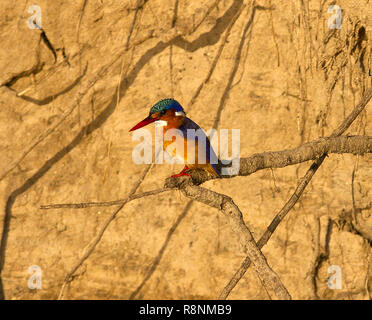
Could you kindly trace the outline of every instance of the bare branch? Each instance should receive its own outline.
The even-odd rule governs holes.
[[[315,160],[306,173],[299,182],[294,192],[290,198],[279,212],[274,218],[263,235],[257,243],[260,249],[266,244],[277,227],[287,214],[294,206],[302,194],[308,184],[326,157],[326,153],[316,160]],[[360,102],[342,123],[331,135],[331,137],[335,137],[339,136],[345,132],[356,118],[369,102],[372,97],[372,88],[370,88],[362,98]],[[230,280],[219,296],[220,299],[226,299],[232,290],[243,276],[249,267],[251,262],[249,257],[246,257],[239,269]]]
[[[301,163],[306,161],[319,159],[325,154],[337,153],[340,154],[348,153],[361,155],[372,152],[372,137],[364,136],[342,136],[338,137],[334,137],[322,138],[302,145],[293,149],[255,154],[247,158],[240,158],[240,168],[238,176],[246,176],[263,169],[272,168],[280,168]],[[215,179],[216,178],[201,170],[194,170],[189,172],[192,177],[194,184],[201,184],[211,179]],[[167,185],[168,187],[177,186],[178,182],[173,177],[172,179],[168,178]],[[222,176],[222,178],[231,178],[235,176]]]
[[[324,154],[333,153],[348,153],[357,154],[372,153],[372,137],[364,136],[343,136],[331,138],[323,138],[303,145],[293,149],[274,152],[268,152],[252,155],[250,158],[241,158],[241,167],[239,175],[243,176],[251,174],[259,170],[267,168],[279,168],[319,158]],[[98,202],[70,203],[41,205],[39,209],[75,208],[77,209],[91,207],[104,207],[117,205],[137,199],[165,192],[176,188],[177,184],[172,187],[173,183],[168,183],[166,187],[132,195],[126,198],[112,201]],[[208,179],[208,176],[203,172],[197,170],[192,173],[194,183],[196,179],[199,185],[201,182],[200,177],[204,177]],[[175,178],[168,178],[169,181]]]
[[[275,152],[267,152],[253,155],[249,158],[241,159],[241,165],[239,175],[245,176],[257,171],[258,170],[268,168],[281,168],[286,166],[300,163],[318,158],[325,154],[336,153],[343,153],[362,154],[372,152],[372,137],[360,136],[340,136],[342,137],[322,138],[305,144],[293,149]]]
[[[290,295],[278,276],[268,264],[265,257],[257,246],[257,245],[250,231],[244,222],[242,214],[240,210],[230,197],[223,195],[202,187],[193,185],[191,178],[186,178],[181,186],[181,190],[185,196],[192,199],[216,208],[220,210],[228,219],[233,230],[239,237],[241,243],[254,265],[256,271],[259,277],[266,289],[271,289],[275,294],[278,299],[291,299]]]
[[[138,194],[134,194],[124,199],[102,202],[96,202],[74,203],[54,204],[42,205],[41,204],[40,209],[49,210],[47,209],[67,208],[78,209],[82,208],[95,207],[105,207],[124,204],[123,203],[127,203],[133,200],[153,195],[155,195],[168,191],[172,190],[172,188],[158,188],[160,189],[150,190],[152,191],[145,192]]]

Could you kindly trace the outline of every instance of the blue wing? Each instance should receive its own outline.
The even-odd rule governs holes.
[[[200,126],[190,119],[186,117],[185,117],[184,121],[180,127],[178,129],[182,131],[184,137],[188,139],[187,130],[188,129],[200,130],[199,132],[203,134],[203,141],[205,137],[205,143],[206,157],[208,164],[209,162],[219,177],[220,175],[216,165],[218,162],[218,158],[213,149],[208,138],[205,133],[200,127]],[[199,141],[199,136],[196,136],[195,139],[198,143],[199,145],[203,142]]]

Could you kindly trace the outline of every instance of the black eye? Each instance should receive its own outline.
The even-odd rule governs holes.
[[[160,113],[161,116],[165,114],[166,112],[166,110],[162,110]]]

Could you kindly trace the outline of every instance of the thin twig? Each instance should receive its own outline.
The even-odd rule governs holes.
[[[65,208],[78,209],[92,207],[105,207],[119,205],[138,199],[149,196],[154,195],[155,195],[168,191],[172,190],[172,188],[161,188],[153,190],[137,194],[134,194],[124,199],[114,200],[115,201],[97,202],[72,203],[55,204],[41,205],[40,208],[45,210],[52,209]]]
[[[97,245],[102,238],[104,233],[110,224],[125,205],[125,204],[129,202],[129,198],[134,195],[137,190],[145,178],[150,169],[151,169],[152,165],[148,165],[139,179],[135,185],[130,192],[126,201],[122,202],[120,206],[107,218],[105,222],[102,226],[97,234],[87,246],[86,246],[82,255],[76,263],[67,274],[63,283],[59,294],[58,299],[59,300],[63,299],[65,289],[67,285],[72,279],[75,273],[79,268],[86,260],[94,250]]]
[[[155,259],[150,268],[146,273],[146,275],[140,284],[132,293],[129,298],[129,300],[131,300],[135,299],[138,294],[142,289],[147,282],[151,277],[155,271],[161,260],[161,259],[170,240],[175,231],[190,209],[194,201],[190,200],[183,211],[177,218],[175,222],[169,230],[165,240]]]

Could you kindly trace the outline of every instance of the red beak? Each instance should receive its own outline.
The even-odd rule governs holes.
[[[147,117],[132,128],[128,131],[134,131],[147,125],[159,119],[157,118],[155,118]]]

